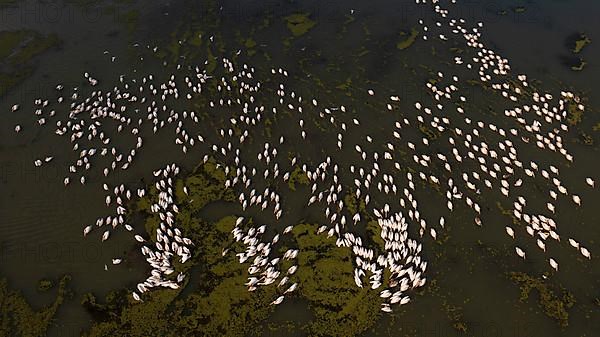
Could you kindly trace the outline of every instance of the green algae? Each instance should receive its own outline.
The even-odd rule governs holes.
[[[574,42],[574,46],[573,47],[572,52],[576,54],[581,52],[585,47],[591,43],[591,40],[583,33],[582,32]]]
[[[308,185],[310,182],[307,175],[300,167],[296,166],[292,172],[291,171],[290,176],[288,180],[288,186],[290,190],[295,191],[296,189],[296,185],[297,183],[303,185]]]
[[[344,196],[344,205],[348,208],[349,212],[353,214],[357,213],[359,204],[354,194],[353,193],[349,193]]]
[[[33,309],[20,293],[9,289],[6,279],[0,280],[0,335],[5,336],[13,335],[24,336],[41,336],[45,335],[53,321],[56,314],[59,308],[63,303],[68,293],[67,285],[70,280],[70,276],[64,276],[59,283],[56,297],[53,303],[38,310]]]
[[[248,276],[246,266],[239,264],[234,254],[222,254],[224,245],[231,241],[230,232],[234,226],[236,217],[227,216],[214,223],[207,222],[198,216],[198,211],[211,202],[232,200],[233,192],[221,188],[226,177],[224,171],[212,159],[199,166],[188,177],[177,180],[175,190],[177,199],[180,203],[180,210],[176,217],[176,221],[184,234],[195,242],[192,259],[184,265],[174,262],[174,268],[179,272],[187,272],[193,269],[198,269],[199,277],[186,283],[178,290],[162,289],[143,294],[143,302],[134,302],[126,291],[113,292],[104,299],[104,303],[99,303],[93,294],[87,294],[82,303],[98,320],[85,335],[90,336],[105,336],[111,334],[138,336],[172,335],[191,336],[245,336],[252,332],[252,327],[266,318],[273,308],[269,303],[273,300],[275,290],[271,288],[260,289],[251,294],[244,285]],[[193,282],[197,290],[185,297],[180,294],[189,282]],[[137,202],[139,211],[146,211],[150,201]],[[157,191],[150,191],[144,199],[153,197]],[[182,192],[184,184],[189,190],[189,196]]]
[[[6,31],[0,32],[0,97],[32,74],[35,69],[33,62],[35,57],[48,50],[59,45],[60,41],[56,35],[52,34],[46,35],[30,30],[19,30],[15,31]]]
[[[438,138],[440,134],[439,131],[435,130],[433,130],[427,126],[423,124],[420,124],[419,127],[418,126],[420,132],[424,135],[430,140],[434,140]]]
[[[0,72],[0,97],[2,96],[31,75],[34,71],[34,67],[21,67],[20,69],[9,72]]]
[[[378,248],[383,249],[384,249],[385,245],[383,238],[381,238],[381,227],[377,221],[369,221],[366,226],[366,230],[367,232],[370,236],[371,240],[376,244]]]
[[[19,0],[0,0],[0,9],[7,7],[9,7],[13,6],[17,4]]]
[[[251,38],[247,38],[249,39],[244,40],[244,47],[246,48],[248,56],[253,56],[255,53],[256,55],[256,50],[254,49],[257,45],[256,41]]]
[[[125,25],[127,30],[130,34],[134,32],[139,21],[139,12],[133,9],[126,12],[119,16],[119,18]]]
[[[41,292],[44,292],[49,290],[54,287],[54,283],[51,280],[43,279],[38,282],[37,290]]]
[[[345,248],[336,246],[334,237],[329,238],[323,235],[316,234],[317,226],[308,224],[300,224],[295,226],[292,232],[300,250],[298,257],[298,271],[294,276],[298,279],[300,286],[298,292],[305,299],[309,301],[309,305],[316,317],[305,327],[311,336],[353,336],[361,333],[374,324],[380,315],[381,300],[376,292],[370,291],[369,287],[358,288],[353,280],[353,271],[351,251]]]
[[[571,70],[576,71],[582,71],[585,67],[587,64],[587,62],[580,58],[578,62],[579,62],[578,64],[574,65],[571,66]]]
[[[203,41],[202,36],[203,36],[203,32],[201,31],[196,31],[188,41],[188,43],[195,47],[199,47],[202,45]]]
[[[405,32],[401,32],[400,34],[404,39],[401,41],[397,43],[396,47],[400,50],[404,50],[408,48],[414,44],[419,34],[418,30],[414,27],[411,30],[410,34],[409,34]]]
[[[210,47],[207,47],[206,52],[207,50],[207,59],[206,72],[210,74],[214,72],[217,66],[217,60],[215,56],[214,56]]]
[[[283,19],[287,23],[287,27],[295,37],[298,37],[304,35],[316,25],[316,22],[310,19],[310,13],[298,13],[287,16]]]
[[[579,109],[577,104],[572,102],[568,102],[567,113],[567,122],[572,126],[574,126],[580,123],[581,123],[583,117],[583,113],[584,112]]]
[[[55,34],[44,35],[35,31],[27,30],[19,30],[17,31],[4,31],[0,32],[0,62],[5,66],[17,66],[26,64],[34,57],[49,49],[58,45],[61,42]]]
[[[593,137],[592,137],[583,131],[579,133],[579,136],[581,140],[585,145],[592,146],[594,143]]]
[[[509,275],[512,281],[519,285],[521,290],[521,295],[520,300],[523,302],[527,301],[532,290],[536,290],[539,295],[539,304],[546,315],[556,320],[559,324],[563,328],[568,326],[569,315],[568,311],[576,302],[575,297],[569,292],[562,288],[562,297],[556,295],[549,285],[547,284],[540,278],[533,277],[521,272],[510,272]]]
[[[8,31],[0,32],[0,58],[3,59],[12,54],[14,49],[16,48],[30,36],[30,32],[25,30],[19,31]]]
[[[347,92],[349,91],[352,85],[352,80],[349,76],[349,78],[347,78],[345,82],[340,84],[336,86],[336,88]]]
[[[274,286],[261,287],[250,293],[244,284],[249,276],[246,265],[240,264],[233,252],[245,249],[242,245],[232,241],[230,232],[235,226],[236,216],[226,216],[214,222],[208,222],[201,218],[201,210],[211,202],[224,201],[233,197],[222,186],[226,176],[221,166],[212,159],[197,167],[186,177],[177,179],[175,183],[175,194],[180,207],[176,217],[176,222],[186,236],[195,242],[192,259],[184,266],[174,262],[175,271],[191,272],[193,276],[178,290],[162,289],[143,294],[143,302],[134,302],[128,291],[122,290],[111,292],[101,302],[92,294],[85,294],[81,304],[95,317],[95,322],[85,336],[104,336],[114,334],[132,336],[178,335],[185,336],[247,336],[258,335],[257,327],[267,320],[277,307],[270,304],[282,291]],[[283,252],[290,247],[298,248],[300,252],[297,258],[298,271],[287,282],[299,282],[299,288],[287,297],[303,299],[312,314],[312,319],[298,327],[312,336],[354,336],[373,326],[380,315],[381,298],[367,287],[358,289],[353,280],[352,251],[335,246],[335,238],[316,234],[318,224],[297,224],[291,232],[293,238],[285,239],[285,247],[279,247],[278,251]],[[150,232],[156,227],[156,220],[148,220],[156,216],[149,213],[150,199],[156,197],[157,191],[150,187],[148,194],[136,203],[136,211],[146,215],[146,223],[152,222]],[[292,184],[309,184],[308,176],[297,166],[290,177]],[[281,265],[282,271],[292,266],[293,261],[283,261]],[[373,234],[376,240],[379,234],[374,227]],[[183,185],[188,187],[188,194],[183,193]],[[269,329],[274,329],[279,325],[271,324]],[[188,292],[186,287],[193,287],[194,291]],[[279,324],[290,328],[293,324]]]

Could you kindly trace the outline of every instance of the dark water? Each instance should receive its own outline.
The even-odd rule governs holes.
[[[1,98],[0,147],[0,273],[35,306],[47,304],[51,297],[36,292],[37,280],[70,274],[76,296],[60,309],[51,336],[75,335],[91,323],[91,318],[80,305],[77,296],[90,291],[102,296],[111,290],[132,286],[144,278],[145,266],[132,258],[122,267],[103,270],[114,256],[135,255],[133,241],[128,234],[115,232],[109,241],[101,244],[96,238],[82,239],[81,228],[107,213],[99,176],[91,176],[85,188],[75,183],[66,190],[62,184],[65,167],[71,158],[70,144],[48,131],[34,127],[34,115],[26,113],[10,114],[12,104],[52,95],[56,83],[79,86],[84,83],[83,72],[88,71],[108,85],[122,74],[136,70],[142,73],[161,72],[160,64],[137,63],[132,43],[156,45],[169,39],[170,33],[187,20],[206,20],[203,5],[186,2],[100,2],[89,5],[71,2],[56,4],[24,1],[13,7],[1,8],[0,30],[30,29],[46,33],[56,33],[63,42],[59,50],[52,50],[37,58],[35,73]],[[420,13],[412,11],[408,1],[307,1],[301,2],[234,1],[221,3],[219,33],[226,39],[235,40],[234,31],[250,30],[269,12],[277,24],[254,35],[259,53],[269,53],[272,63],[297,74],[317,74],[325,83],[343,83],[351,73],[353,91],[365,93],[366,89],[387,90],[402,97],[419,97],[423,78],[415,79],[404,65],[425,64],[437,70],[445,67],[437,64],[444,51],[433,57],[428,45],[417,43],[406,50],[400,60],[396,46],[398,33],[415,25]],[[485,43],[510,60],[513,71],[540,80],[548,91],[567,89],[584,94],[589,99],[584,120],[566,139],[568,148],[576,159],[570,170],[562,169],[561,176],[566,186],[582,186],[582,177],[597,176],[600,161],[597,145],[587,146],[578,141],[577,129],[586,130],[598,143],[599,137],[590,130],[599,120],[596,110],[600,103],[594,93],[600,86],[596,61],[600,58],[597,42],[599,2],[595,1],[463,1],[454,10],[470,22],[483,21]],[[574,294],[578,301],[570,311],[569,327],[562,329],[541,311],[534,295],[525,303],[519,302],[519,289],[500,272],[494,260],[477,257],[478,240],[498,249],[510,247],[503,229],[510,220],[497,214],[494,201],[490,200],[486,226],[477,229],[465,212],[454,212],[449,220],[451,241],[442,250],[446,258],[436,267],[432,253],[425,252],[433,274],[438,276],[447,302],[460,303],[471,336],[594,336],[594,331],[600,331],[599,308],[593,301],[600,296],[600,265],[597,258],[587,261],[571,249],[553,247],[554,257],[561,260],[560,271],[552,276],[552,281],[563,286]],[[416,329],[419,336],[453,336],[458,334],[452,327],[438,297],[417,296],[412,302],[385,317],[365,336],[402,336],[404,331]],[[584,239],[592,254],[600,250],[600,234],[595,206],[600,200],[597,190],[580,188],[585,208],[574,208],[566,203],[557,205],[560,236]],[[175,151],[170,134],[167,139],[148,140],[135,165],[117,176],[111,176],[112,184],[150,179],[151,170],[175,161],[191,170],[197,160]],[[296,12],[309,12],[318,25],[287,49],[281,40],[290,35],[280,18]],[[583,72],[574,72],[562,63],[571,54],[567,46],[568,37],[584,31],[593,42],[581,53],[588,63]],[[510,269],[540,275],[548,269],[546,256],[532,252],[525,262],[512,258],[505,262]],[[293,301],[278,309],[273,319],[291,319],[295,308]],[[288,215],[290,223],[311,218],[311,214],[292,206]],[[33,167],[33,161],[48,153],[54,154],[56,159],[42,170]],[[231,212],[227,205],[213,205],[205,211],[216,219]],[[331,97],[332,102],[343,98],[348,106],[360,106],[364,97]],[[309,97],[312,89],[297,78],[289,80]],[[270,68],[265,58],[249,58],[258,67]],[[15,138],[13,130],[16,123],[23,125],[26,132]],[[138,13],[138,21],[132,22],[125,17],[132,10]],[[372,125],[373,132],[386,127],[384,119]],[[301,199],[289,195],[290,206],[302,203]],[[520,6],[526,7],[525,13],[516,13],[511,9]],[[352,9],[355,21],[344,25]],[[370,53],[360,57],[355,56],[362,47]],[[533,187],[528,199],[539,197]],[[521,247],[534,249],[531,243],[522,242]],[[486,97],[474,97],[475,102],[485,102]],[[437,210],[433,208],[427,211],[435,215]],[[337,70],[326,72],[328,66]]]

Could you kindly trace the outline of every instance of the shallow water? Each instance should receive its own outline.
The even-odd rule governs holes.
[[[85,186],[73,183],[66,190],[62,183],[66,165],[73,159],[72,145],[48,128],[36,128],[34,116],[26,111],[36,97],[54,97],[54,85],[64,83],[66,88],[84,85],[83,72],[88,71],[108,90],[121,74],[166,72],[156,60],[138,61],[144,45],[165,45],[171,42],[170,33],[190,22],[205,30],[214,18],[203,5],[186,2],[162,4],[95,2],[92,6],[66,2],[59,6],[25,1],[1,10],[0,30],[28,29],[57,34],[63,42],[59,50],[51,50],[36,58],[34,74],[0,98],[0,164],[0,242],[0,273],[36,307],[49,303],[50,295],[37,293],[37,280],[71,274],[75,296],[61,307],[49,335],[78,335],[81,328],[89,328],[93,319],[79,303],[79,296],[90,291],[101,297],[115,288],[132,288],[147,272],[132,238],[123,230],[114,232],[108,242],[100,243],[98,232],[85,239],[81,236],[82,227],[107,213],[99,174],[90,176]],[[421,63],[436,71],[451,67],[440,63],[449,53],[441,47],[433,56],[430,45],[417,42],[402,52],[396,48],[399,32],[415,26],[420,13],[411,11],[410,1],[387,1],[365,2],[351,1],[287,3],[252,1],[242,3],[219,2],[219,23],[205,35],[220,34],[229,55],[241,47],[235,31],[246,37],[269,16],[273,24],[252,34],[257,53],[243,58],[267,76],[271,65],[283,66],[293,75],[286,84],[305,97],[317,96],[323,104],[345,104],[366,123],[358,134],[346,134],[347,139],[388,130],[395,117],[375,113],[386,106],[367,96],[366,90],[399,95],[404,109],[423,97],[422,85],[428,78],[425,70],[412,71]],[[578,301],[569,312],[569,326],[563,329],[542,312],[533,293],[525,303],[519,302],[519,288],[503,274],[508,271],[521,271],[538,276],[548,270],[547,256],[539,253],[531,239],[518,244],[530,252],[525,263],[513,255],[505,258],[493,258],[481,251],[478,242],[501,251],[513,251],[503,228],[512,220],[499,214],[494,199],[482,203],[485,227],[477,228],[467,207],[458,207],[447,220],[449,240],[440,246],[429,239],[423,254],[429,263],[428,280],[436,279],[441,290],[435,295],[418,295],[363,334],[367,336],[451,336],[461,334],[453,327],[444,303],[458,305],[469,336],[593,336],[593,331],[600,331],[598,297],[600,286],[600,267],[597,257],[588,262],[570,248],[547,245],[553,256],[561,261],[559,272],[551,276],[550,283],[563,286],[574,294]],[[513,71],[540,80],[543,90],[553,91],[568,88],[588,98],[584,121],[567,134],[565,141],[576,162],[568,168],[563,159],[560,178],[568,186],[577,186],[585,207],[577,208],[566,202],[557,203],[559,231],[562,237],[576,237],[585,241],[592,253],[600,251],[600,238],[594,206],[600,199],[597,190],[583,188],[583,177],[598,175],[598,135],[591,127],[600,121],[594,113],[600,103],[593,94],[599,86],[595,62],[600,52],[596,42],[598,2],[583,1],[504,1],[469,1],[456,8],[471,22],[483,20],[485,43],[510,60]],[[190,171],[200,159],[184,155],[173,143],[174,128],[152,139],[144,135],[145,145],[131,168],[109,177],[109,184],[151,182],[151,171],[173,161]],[[581,54],[589,63],[582,72],[574,72],[562,64],[560,57],[571,53],[565,45],[567,37],[582,30],[594,41]],[[286,223],[325,221],[320,213],[305,206],[305,195],[283,194]],[[291,36],[281,18],[296,12],[309,12],[317,25],[306,34],[290,41],[289,47],[281,41]],[[302,149],[304,158],[319,158],[321,154],[337,150],[316,135],[309,142],[285,143],[291,149]],[[294,300],[277,309],[270,320],[299,320],[293,311],[304,306]],[[238,213],[240,207],[216,204],[205,209],[207,219]],[[427,208],[427,201],[440,199],[437,192],[416,193],[431,219],[443,213],[435,206]],[[474,90],[471,105],[481,107],[483,119],[494,121],[494,114],[487,113],[488,97]],[[33,161],[51,152],[56,158],[42,170],[33,166]],[[278,123],[277,134],[298,133],[295,123]],[[592,136],[596,144],[590,147],[577,141],[580,130]],[[124,266],[109,267],[113,256],[129,256]],[[271,213],[256,214],[257,222],[276,223]],[[335,87],[351,77],[350,96]],[[256,153],[262,145],[261,140],[251,140],[247,152]],[[534,202],[543,195],[533,186],[526,197]],[[124,17],[131,9],[140,14],[136,23],[131,23]],[[20,113],[10,113],[10,106],[18,101],[22,106]],[[17,122],[25,128],[17,138],[12,130]],[[314,87],[314,77],[321,79],[327,89]],[[510,7],[525,6],[525,13],[514,13]],[[498,10],[507,8],[508,15],[497,15]],[[345,24],[349,14],[355,20]],[[349,163],[352,158],[338,158]],[[542,164],[544,157],[535,158]]]

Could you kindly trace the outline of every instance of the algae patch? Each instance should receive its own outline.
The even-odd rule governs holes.
[[[414,44],[419,34],[418,30],[414,27],[411,30],[410,34],[403,32],[400,33],[401,37],[405,37],[402,41],[398,42],[396,46],[398,50],[403,50],[408,48]]]
[[[17,31],[6,31],[0,32],[0,97],[33,73],[34,69],[33,60],[38,55],[51,48],[59,45],[60,41],[55,34],[46,35],[30,30],[19,30]]]
[[[574,42],[574,46],[573,47],[572,52],[576,54],[581,52],[585,47],[591,43],[591,41],[584,33],[580,33]]]
[[[292,32],[293,35],[297,37],[305,34],[316,25],[316,22],[310,19],[310,13],[297,13],[288,16],[284,18],[287,24],[288,29]]]
[[[46,335],[47,331],[55,316],[57,311],[64,301],[68,293],[67,285],[70,280],[70,276],[64,276],[59,283],[56,297],[53,303],[38,310],[34,310],[31,306],[20,293],[9,289],[6,280],[0,280],[0,335],[5,336],[11,336],[15,335],[22,336],[41,336]]]
[[[519,285],[521,290],[521,295],[520,300],[523,302],[527,300],[532,290],[537,290],[539,297],[539,303],[546,315],[556,320],[559,324],[563,328],[568,326],[569,315],[568,310],[574,305],[576,301],[573,295],[569,292],[563,289],[562,292],[562,297],[556,295],[554,291],[541,279],[533,277],[521,272],[512,272],[509,273],[511,280]]]

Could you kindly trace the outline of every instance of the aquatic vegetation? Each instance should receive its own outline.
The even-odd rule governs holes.
[[[537,290],[539,297],[539,304],[543,309],[545,314],[554,319],[563,327],[568,326],[569,315],[568,310],[574,305],[576,301],[573,295],[569,292],[565,290],[562,291],[562,298],[555,294],[551,287],[546,284],[542,279],[530,276],[524,273],[518,272],[511,272],[510,277],[514,282],[520,285],[521,289],[521,301],[527,301],[532,290]]]
[[[19,65],[23,65],[29,62],[32,58],[49,49],[57,46],[60,42],[59,38],[54,34],[50,34],[45,36],[37,32],[29,30],[19,30],[17,31],[4,31],[0,32],[0,58],[3,63],[14,66]]]
[[[43,279],[38,282],[38,291],[43,292],[47,291],[54,287],[54,283],[51,280]]]
[[[198,269],[200,275],[193,286],[188,281],[187,286],[197,289],[192,293],[184,295],[185,287],[175,290],[166,289],[150,292],[141,303],[127,299],[127,291],[111,292],[101,304],[93,294],[86,294],[81,302],[98,320],[85,335],[90,336],[101,336],[118,332],[133,335],[169,334],[176,330],[180,335],[209,336],[221,335],[232,336],[245,336],[252,333],[254,327],[267,318],[274,308],[270,303],[277,287],[269,287],[249,293],[244,285],[248,278],[248,272],[232,253],[222,253],[232,248],[229,235],[235,226],[236,217],[228,216],[210,224],[196,216],[208,203],[227,199],[221,185],[225,177],[212,160],[197,167],[188,177],[178,180],[176,184],[177,198],[184,203],[177,218],[185,233],[196,243],[196,250],[187,271]],[[292,241],[286,241],[286,246],[295,246],[303,252],[298,257],[298,271],[293,277],[293,281],[301,281],[303,285],[297,295],[308,300],[315,318],[302,328],[317,336],[353,336],[369,327],[375,322],[379,314],[380,298],[368,289],[357,289],[352,281],[351,255],[349,251],[335,246],[335,239],[317,235],[317,225],[301,224],[294,227]],[[139,201],[138,211],[148,210],[148,201]],[[142,200],[154,197],[157,193],[151,189]],[[182,192],[183,185],[190,187],[187,195]],[[149,234],[157,228],[147,228]]]
[[[256,47],[257,43],[251,38],[249,38],[244,41],[244,45],[247,50],[248,55],[251,56],[255,54],[256,54],[256,50],[254,48]]]
[[[126,26],[129,33],[132,33],[136,28],[139,18],[139,12],[136,10],[132,9],[120,15],[120,19]]]
[[[580,123],[581,123],[583,116],[584,111],[580,109],[578,109],[577,104],[573,102],[568,105],[567,110],[568,115],[567,116],[567,122],[572,126],[574,126]]]
[[[479,30],[458,27],[455,20],[432,26],[422,20],[395,47],[404,51],[421,36],[435,57],[447,56],[437,43],[451,39],[463,47],[444,61],[449,69],[443,72],[422,64],[406,71],[430,80],[410,85],[425,91],[422,99],[398,96],[396,89],[380,86],[347,72],[335,81],[346,97],[321,81],[272,64],[254,66],[243,62],[256,45],[252,33],[244,38],[238,33],[237,44],[229,56],[219,35],[201,36],[206,27],[180,24],[165,47],[140,47],[140,52],[156,56],[164,65],[156,75],[134,71],[106,81],[113,90],[105,91],[93,74],[85,73],[86,87],[71,96],[70,105],[62,105],[62,85],[57,85],[57,100],[51,99],[57,135],[66,137],[76,154],[63,181],[66,187],[76,178],[83,186],[91,169],[101,180],[138,163],[135,158],[148,136],[173,130],[176,149],[202,163],[185,178],[176,162],[152,171],[151,184],[132,182],[109,186],[102,180],[107,206],[116,211],[83,228],[84,236],[101,227],[101,241],[108,240],[113,230],[125,228],[137,242],[149,268],[149,276],[131,292],[110,295],[102,304],[89,294],[82,303],[102,319],[90,331],[91,335],[115,334],[119,330],[133,335],[166,334],[245,335],[287,298],[305,300],[315,317],[303,328],[312,335],[345,336],[368,329],[382,313],[409,302],[427,284],[425,252],[441,245],[447,237],[444,218],[457,207],[465,207],[476,226],[484,224],[486,200],[498,200],[498,208],[521,225],[516,234],[536,238],[540,249],[546,251],[544,240],[559,241],[554,202],[559,196],[580,205],[575,183],[563,186],[558,171],[568,169],[573,159],[562,140],[568,123],[579,124],[584,107],[579,96],[566,90],[555,96],[535,87],[525,74],[512,74],[508,60],[484,46]],[[282,205],[288,190],[307,198],[300,203],[325,216],[323,224],[287,224]],[[316,25],[306,13],[285,17],[293,36],[286,39],[290,43]],[[442,304],[456,331],[469,331],[461,307],[448,301]],[[527,201],[519,192],[533,184],[545,195],[546,208]],[[209,205],[238,211],[216,221],[202,218]],[[498,101],[498,107],[471,104],[472,93],[485,94],[486,99]],[[344,66],[324,59],[323,71],[344,73]],[[38,124],[44,126],[47,101],[38,98]],[[434,19],[446,19],[446,11],[433,6]],[[128,145],[114,145],[129,133],[136,139]],[[591,252],[574,240],[581,255],[589,258]],[[44,166],[53,156],[33,160],[36,167]],[[442,197],[423,202],[423,193]],[[525,259],[525,251],[515,245],[515,254]],[[460,81],[465,71],[475,79]],[[550,268],[559,269],[556,260],[550,259]],[[515,229],[506,228],[507,235],[515,237]],[[113,265],[122,263],[116,256]]]
[[[341,247],[336,247],[334,238],[328,238],[317,234],[317,225],[300,224],[293,227],[292,233],[300,251],[298,255],[298,270],[294,276],[301,285],[298,291],[301,296],[309,301],[315,319],[308,324],[307,330],[311,336],[351,336],[360,334],[375,323],[379,316],[381,303],[382,302],[377,293],[371,291],[367,288],[357,288],[353,281],[353,268],[350,262],[352,258],[350,251]]]
[[[400,33],[401,37],[405,37],[402,41],[398,42],[396,46],[398,50],[403,50],[408,48],[414,44],[416,40],[419,35],[419,32],[414,26],[411,30],[410,34],[405,33],[407,32],[402,32]]]
[[[70,280],[70,276],[63,276],[59,282],[56,297],[53,303],[38,310],[33,309],[20,293],[9,289],[6,279],[0,280],[0,334],[4,336],[41,336],[45,335],[53,321],[58,309],[63,303],[68,293],[67,285]]]
[[[574,42],[573,50],[572,48],[573,53],[580,53],[585,47],[591,43],[591,40],[584,33],[580,33],[578,37]]]
[[[295,191],[296,189],[296,184],[307,185],[310,183],[306,174],[300,167],[295,167],[293,171],[291,171],[288,182],[288,187],[289,185],[290,190]]]
[[[310,13],[297,13],[284,17],[284,20],[287,24],[288,29],[292,32],[293,36],[298,37],[304,35],[316,25],[316,22],[310,19]]]
[[[588,134],[582,131],[579,135],[584,144],[590,146],[594,144],[594,141],[592,137]]]
[[[580,58],[578,63],[577,65],[573,65],[571,66],[571,70],[576,71],[582,71],[587,64],[584,60]]]
[[[0,32],[0,96],[4,95],[8,91],[33,73],[35,67],[32,61],[37,56],[49,49],[56,47],[61,43],[56,35],[52,34],[46,35],[30,30],[19,30],[17,31],[4,31]]]

